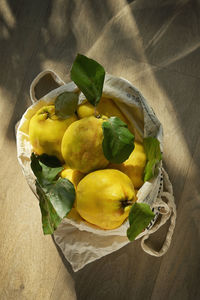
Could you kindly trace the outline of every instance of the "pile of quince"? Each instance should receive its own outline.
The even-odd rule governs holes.
[[[71,71],[71,78],[76,84],[78,88],[75,92],[65,92],[58,95],[53,104],[42,107],[30,120],[29,129],[29,136],[33,151],[31,158],[31,167],[36,177],[36,189],[39,199],[42,216],[43,230],[45,234],[53,233],[63,218],[72,216],[74,212],[79,215],[87,222],[102,229],[113,229],[118,227],[129,217],[130,226],[127,231],[127,235],[130,240],[134,240],[137,235],[145,229],[154,216],[149,204],[136,202],[136,192],[143,185],[144,181],[151,179],[154,175],[156,166],[161,159],[161,155],[159,141],[153,137],[148,137],[143,140],[143,144],[134,140],[134,129],[119,108],[114,100],[102,96],[105,71],[103,67],[95,61],[79,54],[73,64]],[[43,156],[56,158],[61,166],[52,168],[40,161]],[[85,96],[85,100],[78,105],[80,92]]]
[[[34,152],[39,155],[46,154],[50,156],[55,156],[60,160],[64,167],[60,175],[62,178],[66,178],[72,182],[76,191],[76,197],[73,209],[77,211],[84,220],[103,229],[113,229],[121,225],[128,216],[131,206],[136,200],[136,191],[143,185],[143,175],[146,162],[146,157],[142,143],[135,142],[135,147],[127,160],[120,164],[112,164],[105,158],[102,147],[103,135],[102,123],[110,117],[115,116],[119,117],[122,121],[128,124],[127,119],[111,99],[102,98],[96,108],[87,101],[77,107],[77,111],[73,115],[66,119],[59,118],[56,114],[54,105],[45,106],[38,110],[30,121],[29,130],[29,136]]]

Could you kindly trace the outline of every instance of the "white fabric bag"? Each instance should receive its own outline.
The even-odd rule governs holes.
[[[65,218],[54,233],[54,238],[66,258],[71,264],[74,271],[77,271],[89,263],[119,249],[130,242],[126,235],[127,228],[129,227],[128,220],[118,228],[113,230],[106,230],[98,229],[79,218]],[[141,245],[143,250],[148,253],[155,256],[162,256],[169,248],[175,225],[176,213],[172,187],[167,174],[160,161],[158,168],[158,175],[148,182],[145,182],[137,194],[138,202],[144,202],[150,205],[155,214],[155,218],[144,231],[137,238],[141,238]],[[37,197],[35,186],[35,177],[30,167],[30,157],[32,152],[32,148],[29,139],[28,131],[30,119],[40,107],[54,102],[57,96],[64,91],[73,91],[77,90],[77,86],[72,82],[66,84],[52,71],[44,71],[37,76],[32,83],[30,89],[30,94],[33,104],[27,109],[19,123],[17,131],[17,156],[25,177],[30,187]],[[118,78],[106,73],[103,91],[103,96],[114,100],[116,104],[124,114],[128,120],[133,126],[136,140],[140,141],[143,137],[152,136],[156,137],[160,142],[162,151],[162,126],[151,108],[138,90],[129,82],[122,78]],[[145,244],[150,234],[158,230],[170,218],[170,224],[165,241],[160,251],[156,251]],[[36,99],[35,90],[45,77],[53,80],[59,87],[51,91],[40,99]],[[79,97],[79,105],[84,99],[84,95],[81,93]]]

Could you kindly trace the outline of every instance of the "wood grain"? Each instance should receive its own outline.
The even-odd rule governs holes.
[[[65,0],[53,1],[17,1],[1,0],[0,5],[0,120],[1,124],[0,145],[1,166],[0,173],[0,300],[14,299],[43,300],[71,299],[86,300],[100,299],[171,300],[200,300],[199,280],[200,276],[200,190],[199,186],[200,170],[199,150],[200,146],[200,87],[199,83],[200,73],[200,6],[199,1],[145,0],[127,1],[123,0],[81,1]],[[29,94],[30,83],[39,72],[45,69],[53,69],[65,80],[69,80],[69,69],[77,52],[88,55],[102,63],[109,73],[127,78],[140,90],[153,108],[164,127],[164,162],[173,184],[178,214],[176,227],[171,247],[166,255],[160,258],[152,257],[142,252],[139,240],[87,266],[75,274],[55,245],[51,237],[42,234],[40,213],[38,203],[29,188],[23,176],[16,157],[14,126],[30,103]],[[163,228],[149,242],[160,248],[167,228]]]

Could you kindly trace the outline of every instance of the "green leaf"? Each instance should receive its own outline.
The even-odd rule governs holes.
[[[157,164],[160,161],[156,159],[151,159],[153,160],[147,161],[146,167],[145,165],[144,176],[144,182],[149,180],[154,177],[155,173],[155,168]]]
[[[42,217],[43,230],[44,234],[52,234],[64,217],[68,214],[72,207],[75,199],[75,190],[73,185],[68,179],[64,178],[57,178],[59,173],[62,171],[63,167],[53,168],[49,167],[45,165],[40,162],[36,155],[32,154],[31,159],[31,167],[34,173],[37,178],[36,183],[36,190],[39,197],[39,201]]]
[[[44,153],[44,154],[41,155],[37,155],[37,157],[41,163],[45,164],[46,166],[54,168],[57,167],[61,167],[62,165],[62,164],[59,159],[55,156],[51,156]]]
[[[73,185],[68,179],[64,178],[59,178],[55,183],[48,186],[47,191],[47,195],[50,200],[50,201],[56,212],[60,218],[64,218],[71,209],[72,208],[75,197],[75,190]]]
[[[46,194],[44,190],[37,180],[36,181],[36,190],[39,197],[39,203],[42,216],[42,221],[43,233],[46,234],[53,234],[53,233],[56,229],[62,220],[58,215],[53,207]]]
[[[66,119],[73,115],[77,108],[78,104],[78,94],[73,92],[66,92],[68,91],[64,92],[57,97],[55,101],[55,111],[56,115],[60,117],[62,119]]]
[[[128,129],[127,124],[126,124],[117,117],[111,117],[107,121],[103,122],[102,126],[104,138],[102,144],[104,156],[112,163],[117,163],[119,164],[127,160],[134,148],[134,136]]]
[[[154,137],[146,137],[148,138],[144,138],[144,148],[147,158],[147,163],[144,172],[144,182],[150,180],[153,176],[154,178],[156,167],[157,165],[162,158],[162,155],[160,149],[160,142]]]
[[[149,205],[145,203],[137,203],[137,202],[132,205],[129,215],[129,222],[130,226],[127,231],[127,237],[128,237],[130,241],[132,241],[148,226],[151,221],[155,216],[155,215],[152,211]]]
[[[83,55],[79,54],[78,54],[73,64],[71,71],[71,78],[76,84],[83,93],[88,101],[93,105],[96,106],[100,100],[102,95],[103,86],[105,75],[105,71],[103,67],[97,62]]]
[[[53,168],[47,166],[39,161],[39,158],[33,153],[32,152],[31,159],[31,167],[33,172],[37,178],[40,184],[45,185],[49,184],[53,181],[55,180],[58,175],[63,169],[63,167],[59,167]]]
[[[31,158],[31,168],[34,174],[37,178],[39,182],[42,182],[42,166],[41,166],[37,157],[34,153],[32,153]]]

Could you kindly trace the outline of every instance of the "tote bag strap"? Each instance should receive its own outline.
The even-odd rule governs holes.
[[[65,84],[65,83],[54,71],[50,70],[45,70],[38,74],[34,80],[32,82],[30,88],[30,96],[32,103],[34,103],[38,101],[41,97],[42,96],[47,94],[52,90],[61,86]],[[37,91],[39,91],[40,96],[36,95],[38,94]],[[42,89],[42,93],[41,91]]]
[[[160,213],[161,215],[161,219],[157,222],[155,224],[141,240],[141,246],[144,251],[149,254],[153,256],[159,257],[165,254],[167,251],[171,243],[172,237],[174,231],[176,220],[176,207],[174,199],[172,186],[167,173],[164,169],[162,169],[163,173],[163,177],[165,189],[167,191],[163,191],[161,195],[161,198],[157,200],[155,207],[159,208]],[[158,251],[157,251],[150,246],[145,243],[146,240],[148,240],[149,236],[155,232],[169,220],[170,218],[170,223],[166,237],[164,242],[160,250]],[[163,198],[167,200],[167,202],[163,201]]]

